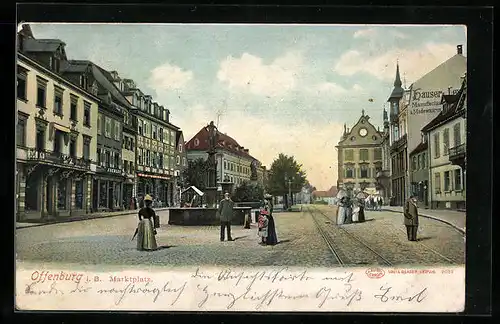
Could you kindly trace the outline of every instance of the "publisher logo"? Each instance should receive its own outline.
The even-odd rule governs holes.
[[[381,278],[385,275],[385,271],[383,269],[379,268],[370,268],[366,270],[366,274],[369,278],[373,279],[377,279]]]

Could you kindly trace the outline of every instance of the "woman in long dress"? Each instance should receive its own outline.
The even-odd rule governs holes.
[[[267,215],[268,219],[268,226],[266,244],[269,245],[273,245],[278,244],[278,240],[276,231],[275,222],[273,216],[273,211],[272,196],[268,195],[266,195],[265,200],[265,204],[264,208],[267,210],[269,214]]]
[[[341,225],[344,224],[346,217],[346,201],[347,197],[346,193],[344,189],[342,189],[337,193],[338,204],[337,221],[337,225]]]
[[[139,210],[138,214],[139,220],[137,238],[137,250],[142,251],[152,251],[157,249],[157,244],[155,236],[156,232],[155,216],[155,212],[152,208],[152,198],[149,194],[144,197],[144,202],[145,206]]]

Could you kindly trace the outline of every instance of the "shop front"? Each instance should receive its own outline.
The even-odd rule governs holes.
[[[145,173],[138,173],[137,186],[137,198],[140,199],[147,194],[152,195],[156,207],[163,207],[168,206],[169,190],[168,184],[170,179],[170,177],[162,175],[151,174]]]
[[[93,212],[106,212],[122,210],[124,209],[123,196],[123,192],[124,178],[121,174],[113,175],[111,173],[103,174],[97,173],[93,179],[92,192],[93,192],[92,207]]]

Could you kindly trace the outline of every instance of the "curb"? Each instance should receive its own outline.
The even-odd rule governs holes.
[[[133,215],[137,213],[138,211],[133,212],[121,213],[110,215],[99,215],[89,216],[78,218],[73,218],[64,219],[42,223],[33,223],[33,225],[19,226],[16,225],[16,230],[21,229],[35,227],[53,225],[62,223],[66,223],[80,221],[90,220],[94,219],[107,218],[122,216]],[[159,209],[155,209],[155,211],[160,211],[167,210],[170,208],[157,208]]]
[[[452,227],[461,233],[465,235],[466,233],[464,229],[459,227],[452,223],[437,217],[424,214],[419,214],[419,216],[420,216],[438,221],[439,221],[448,225]],[[398,213],[402,214],[402,212],[388,209],[381,209],[384,211]]]

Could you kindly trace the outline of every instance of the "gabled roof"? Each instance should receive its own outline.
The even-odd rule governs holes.
[[[61,46],[65,46],[65,43],[63,41],[56,39],[39,39],[29,38],[24,40],[23,45],[23,52],[54,52]]]
[[[244,149],[238,142],[228,135],[224,134],[217,130],[218,139],[217,148],[223,149],[232,153],[239,156],[245,157],[251,159],[256,159],[248,153],[248,149]],[[185,145],[187,150],[196,150],[209,151],[209,136],[208,125],[201,129],[198,133],[189,140]],[[197,146],[194,144],[196,138],[199,142]]]
[[[464,109],[464,105],[466,100],[467,90],[466,81],[465,77],[460,89],[456,95],[452,98],[448,97],[448,99],[454,99],[454,101],[449,109],[444,110],[420,130],[423,132],[428,132],[433,129],[458,116],[462,114],[462,110]],[[445,101],[444,97],[441,102]]]
[[[324,198],[331,197],[336,197],[338,192],[338,190],[336,186],[332,186],[329,190],[326,191],[322,191],[316,190],[311,193],[316,197],[320,197]]]
[[[427,142],[420,142],[415,149],[411,151],[409,155],[411,156],[417,154],[426,150],[427,150],[428,146]]]

